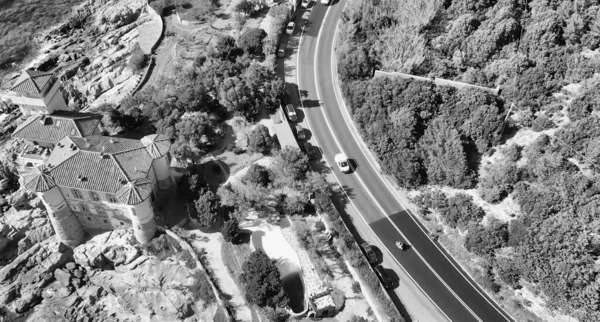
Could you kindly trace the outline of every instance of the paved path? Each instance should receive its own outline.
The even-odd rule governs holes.
[[[299,116],[300,122],[305,122],[310,132],[310,138],[323,152],[322,159],[312,163],[316,167],[331,167],[331,174],[343,189],[349,201],[344,208],[355,209],[355,213],[349,212],[358,230],[371,230],[372,234],[362,235],[376,237],[371,242],[378,241],[384,257],[384,267],[394,269],[395,274],[402,275],[404,269],[406,277],[399,276],[401,288],[413,279],[413,290],[431,299],[419,301],[415,307],[410,307],[415,303],[402,294],[390,293],[399,306],[398,297],[402,298],[408,306],[407,310],[419,321],[438,321],[449,320],[457,322],[478,321],[512,321],[468,276],[452,258],[435,242],[430,239],[426,231],[406,209],[402,201],[381,175],[375,162],[371,157],[352,128],[351,122],[344,113],[343,101],[335,84],[337,78],[335,70],[334,37],[338,21],[346,0],[341,0],[332,6],[325,7],[318,4],[312,9],[299,44],[299,56],[286,59],[284,72],[289,83],[293,68],[286,63],[297,58],[298,82],[288,85],[296,99],[300,96],[304,114]],[[341,174],[335,164],[332,156],[341,151],[352,158],[357,170],[351,174]],[[408,251],[400,251],[393,245],[399,239],[412,246]],[[419,314],[437,306],[433,317],[420,318]],[[297,39],[292,37],[287,46],[293,46]],[[386,264],[386,260],[396,262],[399,266]],[[305,21],[299,21],[298,25],[302,26]]]

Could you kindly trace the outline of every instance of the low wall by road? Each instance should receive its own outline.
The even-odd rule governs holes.
[[[499,87],[493,88],[485,87],[456,81],[448,80],[440,78],[430,78],[413,75],[397,72],[388,72],[376,70],[374,74],[374,78],[379,77],[393,77],[395,76],[407,79],[412,79],[420,81],[433,82],[438,86],[450,86],[454,87],[458,89],[469,88],[475,88],[490,92],[496,95],[500,94],[499,93]]]

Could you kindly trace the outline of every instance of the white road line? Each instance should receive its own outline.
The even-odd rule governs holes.
[[[429,264],[416,248],[411,249],[420,257],[423,262],[438,279],[448,290],[478,321],[482,321],[454,291],[446,283]],[[408,241],[410,245],[410,240],[405,236],[390,218],[367,187],[359,174],[355,170],[354,174],[377,207],[384,216],[394,227],[404,240]],[[321,111],[334,140],[341,152],[347,155],[334,132],[328,117],[321,106]],[[315,63],[314,68],[314,82],[317,93],[317,97],[320,103],[321,101],[321,96],[318,85],[317,70],[317,66]],[[314,57],[314,61],[316,62],[319,51],[319,47],[321,35],[320,30],[319,31],[316,42]],[[330,11],[328,9],[323,20],[325,22]],[[442,313],[444,312],[438,307]],[[435,302],[432,303],[437,306]],[[447,315],[445,316],[450,320]]]
[[[362,139],[358,134],[356,127],[352,121],[347,108],[339,90],[337,75],[337,61],[335,55],[332,54],[331,59],[332,71],[332,82],[334,89],[334,93],[342,114],[343,118],[359,148],[369,163],[373,168],[381,180],[396,200],[406,211],[410,217],[426,236],[430,239],[432,243],[448,261],[485,300],[499,313],[508,321],[512,320],[517,321],[509,313],[499,309],[500,305],[487,295],[481,292],[472,282],[472,276],[465,272],[465,273],[470,276],[466,277],[461,268],[457,267],[454,263],[439,246],[439,245],[429,238],[429,232],[425,230],[415,217],[410,208],[405,205],[396,195],[393,187],[390,187],[390,183],[381,175],[379,165],[373,163],[370,151],[365,151]],[[336,27],[334,38],[332,42],[332,52],[335,53],[335,48],[339,27],[339,23]]]

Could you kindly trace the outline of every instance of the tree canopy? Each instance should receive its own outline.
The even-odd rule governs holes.
[[[263,251],[258,250],[250,254],[246,262],[243,263],[242,270],[241,279],[243,283],[248,301],[262,307],[269,307],[273,308],[286,306],[288,300],[284,293],[281,283],[280,276],[274,260],[270,259]]]

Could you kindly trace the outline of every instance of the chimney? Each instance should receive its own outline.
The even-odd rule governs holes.
[[[83,182],[83,177],[80,173],[80,175],[78,175],[77,180],[81,182],[82,180]]]

